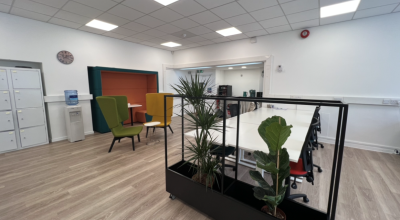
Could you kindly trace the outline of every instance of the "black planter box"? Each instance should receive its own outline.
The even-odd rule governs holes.
[[[193,171],[190,167],[190,163],[184,164],[186,162],[182,161],[169,167],[166,171],[166,190],[177,198],[183,201],[187,204],[206,214],[214,219],[233,219],[241,220],[245,219],[258,220],[276,220],[276,218],[259,210],[266,204],[264,202],[254,198],[252,189],[254,186],[248,184],[225,176],[224,183],[224,189],[225,193],[221,193],[221,180],[218,180],[219,185],[215,183],[213,189],[207,188],[199,183],[192,181]],[[300,219],[325,220],[328,218],[327,214],[315,209],[306,206],[290,199],[285,199],[279,206],[285,213],[288,220]]]

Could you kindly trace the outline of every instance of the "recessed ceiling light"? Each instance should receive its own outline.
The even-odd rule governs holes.
[[[233,67],[229,67],[229,69],[233,69]]]
[[[183,45],[173,42],[165,42],[167,43],[162,43],[161,45],[169,47],[176,47],[181,46]]]
[[[248,68],[246,66],[242,66],[243,69]]]
[[[224,36],[229,36],[243,33],[234,27],[230,27],[232,28],[229,28],[221,30],[215,31],[218,33]]]
[[[207,69],[212,67],[195,67],[193,68],[189,68],[179,69],[182,70],[189,70],[202,69]]]
[[[235,64],[228,65],[216,66],[219,67],[228,67],[237,66],[252,65],[260,64],[263,62],[256,62],[254,63],[249,63]]]
[[[166,6],[179,0],[154,0],[157,2],[165,6]]]
[[[101,21],[95,19],[85,25],[87,26],[103,30],[108,31],[112,30],[118,27],[119,26],[115,25]]]
[[[329,17],[338,15],[352,12],[356,11],[358,7],[361,0],[350,0],[352,1],[347,1],[345,2],[327,6],[321,8],[320,13],[321,18]]]

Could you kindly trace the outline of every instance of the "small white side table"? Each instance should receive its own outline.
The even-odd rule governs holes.
[[[150,137],[147,138],[147,142],[146,145],[152,145],[161,141],[158,140],[152,140],[154,139],[153,136],[154,136],[153,132],[150,132]],[[147,127],[153,127],[162,123],[158,122],[147,122],[149,123],[144,123],[144,126]]]
[[[134,122],[133,117],[133,108],[137,107],[141,107],[143,105],[137,104],[128,104],[128,108],[130,109],[131,122],[131,126],[133,126],[133,120]]]

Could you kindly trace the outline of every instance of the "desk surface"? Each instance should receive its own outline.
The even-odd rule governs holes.
[[[267,108],[260,108],[255,111],[246,113],[240,115],[239,146],[239,148],[251,152],[258,150],[268,153],[269,152],[267,144],[263,140],[258,133],[258,128],[262,121],[268,118],[276,115],[284,118],[288,124],[293,126],[291,130],[291,134],[290,136],[283,146],[288,150],[290,161],[297,162],[300,156],[312,119],[314,112],[305,110],[279,110]],[[226,120],[226,136],[225,143],[229,146],[236,146],[236,134],[237,118],[233,117]],[[222,132],[212,131],[212,135],[215,139],[215,143],[222,144]],[[186,136],[194,137],[195,134],[195,130],[185,133]]]

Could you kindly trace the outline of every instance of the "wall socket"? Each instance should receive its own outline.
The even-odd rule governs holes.
[[[390,99],[383,99],[383,104],[390,105],[399,105],[400,104],[400,100]]]

